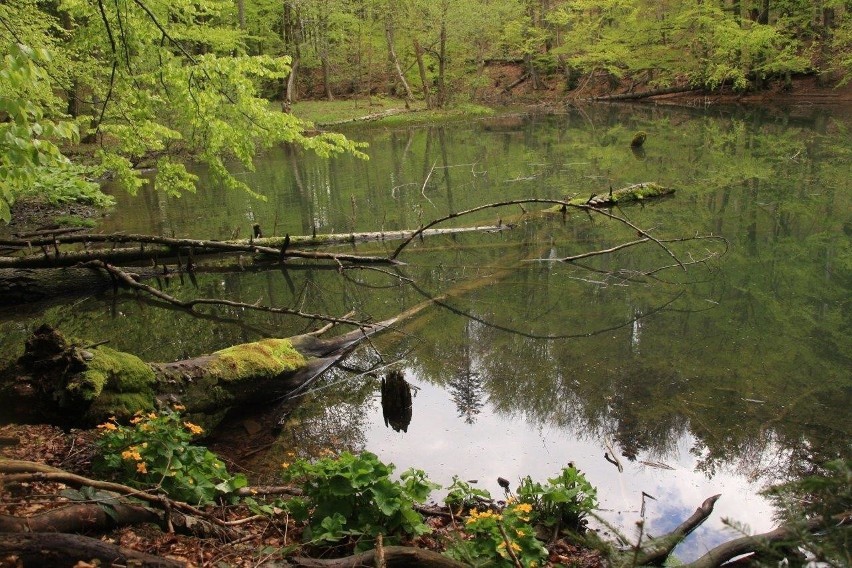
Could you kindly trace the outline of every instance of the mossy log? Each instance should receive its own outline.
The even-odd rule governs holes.
[[[139,411],[149,411],[173,404],[183,404],[188,415],[208,429],[215,427],[232,408],[269,403],[303,387],[351,351],[360,341],[396,321],[400,316],[329,339],[323,339],[310,335],[268,339],[237,345],[209,354],[170,363],[146,363],[136,356],[104,346],[89,347],[68,340],[58,331],[46,325],[42,326],[27,340],[24,355],[0,372],[0,420],[20,422],[44,422],[67,426],[91,426],[113,417],[126,420]]]
[[[611,207],[628,203],[639,203],[649,199],[663,197],[674,193],[676,189],[667,187],[651,182],[645,182],[632,185],[622,188],[599,194],[593,194],[587,198],[574,198],[570,203],[578,205],[585,205],[598,208]]]

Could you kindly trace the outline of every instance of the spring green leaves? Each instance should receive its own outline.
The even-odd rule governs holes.
[[[74,195],[89,196],[90,200],[105,200],[94,185],[83,177],[86,169],[73,165],[60,151],[58,144],[78,141],[79,135],[76,124],[67,120],[49,118],[46,111],[55,102],[48,75],[44,68],[51,60],[47,49],[33,49],[23,44],[11,44],[7,49],[0,72],[0,142],[0,220],[8,222],[11,216],[10,207],[21,195],[43,192],[53,201],[62,201]]]

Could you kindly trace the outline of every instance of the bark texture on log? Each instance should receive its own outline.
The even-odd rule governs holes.
[[[91,562],[95,560],[106,566],[119,565],[130,565],[148,568],[183,568],[184,563],[132,550],[90,537],[58,533],[38,533],[20,534],[0,533],[0,557],[14,556],[25,566],[74,566],[79,561]]]
[[[643,547],[643,551],[636,559],[636,566],[662,566],[675,547],[706,520],[712,513],[716,501],[722,496],[718,494],[706,499],[696,510],[692,515],[667,535],[654,539]]]

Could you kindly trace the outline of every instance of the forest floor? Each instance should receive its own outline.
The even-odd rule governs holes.
[[[307,547],[301,543],[301,527],[284,511],[274,515],[254,515],[244,506],[205,507],[205,511],[234,524],[238,537],[231,542],[168,532],[152,524],[141,524],[91,531],[88,535],[122,547],[176,561],[189,568],[270,567],[290,566],[293,555],[336,557],[352,554],[352,546],[329,548]],[[49,425],[0,425],[0,459],[23,460],[45,464],[92,479],[91,463],[94,456],[94,441],[100,432],[93,430],[65,430]],[[65,485],[49,481],[0,484],[0,516],[33,517],[51,510],[71,505]],[[431,504],[421,510],[433,533],[420,536],[405,545],[441,552],[454,535],[460,520],[452,517],[438,506]],[[575,545],[562,538],[549,544],[550,561],[547,566],[568,565],[578,568],[599,568],[607,564],[600,551]],[[24,565],[16,557],[0,555],[0,568],[20,568]],[[96,566],[81,558],[77,568]],[[238,469],[235,463],[222,456],[230,462],[232,473]]]

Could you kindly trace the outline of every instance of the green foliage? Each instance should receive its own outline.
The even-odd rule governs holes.
[[[556,526],[573,530],[583,530],[586,516],[597,507],[596,490],[575,467],[570,466],[562,469],[558,476],[548,479],[546,484],[534,482],[529,475],[522,479],[517,491],[517,497],[520,503],[528,504],[532,506],[536,522],[549,526]]]
[[[218,497],[224,496],[247,484],[246,476],[229,474],[223,462],[205,447],[190,444],[192,438],[202,433],[202,429],[191,422],[183,420],[177,410],[167,410],[157,413],[137,414],[131,421],[131,426],[120,425],[114,419],[98,426],[103,433],[96,443],[98,455],[95,465],[96,471],[113,474],[124,482],[137,487],[162,489],[170,498],[196,504],[210,504]]]
[[[77,127],[73,122],[65,120],[52,120],[47,115],[55,102],[47,73],[43,66],[50,62],[50,55],[45,48],[36,49],[20,44],[7,45],[0,76],[0,116],[5,118],[0,124],[0,220],[8,222],[10,218],[10,207],[20,195],[40,192],[55,202],[71,200],[82,194],[92,201],[104,203],[109,200],[97,190],[97,186],[84,178],[85,170],[72,164],[61,152],[57,144],[78,139]]]
[[[447,494],[444,500],[445,504],[452,509],[465,509],[474,507],[480,503],[491,499],[491,495],[487,490],[475,488],[470,484],[460,479],[458,476],[454,475],[452,484],[447,489]]]
[[[471,535],[472,539],[457,539],[450,542],[446,554],[455,559],[477,566],[516,567],[512,554],[519,560],[522,566],[542,566],[545,562],[549,553],[535,535],[534,527],[530,524],[532,506],[527,503],[514,503],[507,506],[500,512],[471,510],[465,522],[465,531]]]
[[[803,519],[817,518],[830,519],[847,515],[852,508],[852,460],[848,458],[829,461],[819,471],[794,481],[773,487],[764,492],[774,503],[779,511],[783,521],[794,526],[804,524]],[[820,565],[838,567],[852,565],[852,532],[844,523],[829,521],[817,537],[803,526],[797,537],[800,547],[812,555]]]
[[[291,500],[286,505],[297,520],[308,521],[305,539],[317,543],[335,543],[346,537],[358,538],[357,548],[361,550],[370,549],[376,536],[383,534],[389,543],[398,542],[402,536],[414,537],[431,531],[413,505],[425,501],[432,490],[440,487],[429,481],[423,471],[411,469],[401,474],[399,481],[389,479],[395,467],[380,461],[376,455],[366,452],[356,455],[345,452],[337,458],[324,458],[312,463],[302,459],[292,464],[285,464],[284,479],[289,482],[300,480],[305,497]]]

